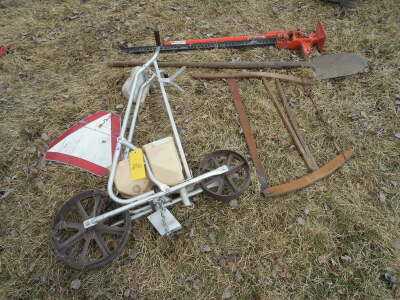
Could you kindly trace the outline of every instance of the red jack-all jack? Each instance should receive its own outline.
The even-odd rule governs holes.
[[[322,24],[318,21],[315,33],[307,34],[298,29],[287,31],[271,31],[264,34],[238,36],[232,37],[211,38],[205,39],[198,39],[175,41],[166,41],[161,44],[158,30],[155,33],[157,46],[138,46],[120,49],[124,52],[129,53],[145,53],[154,52],[155,48],[159,46],[161,52],[171,52],[191,50],[202,50],[218,48],[238,48],[251,47],[274,46],[278,48],[285,48],[300,51],[304,56],[308,56],[311,52],[312,47],[316,44],[318,51],[322,52],[323,51],[326,38],[326,34]]]

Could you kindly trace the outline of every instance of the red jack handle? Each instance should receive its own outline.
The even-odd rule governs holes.
[[[201,39],[197,39],[177,41],[166,41],[162,44],[165,46],[180,45],[189,45],[213,43],[232,42],[261,39],[276,39],[275,44],[276,48],[286,48],[301,51],[304,56],[308,56],[310,53],[313,46],[317,44],[317,49],[321,52],[323,51],[326,38],[326,34],[322,24],[318,21],[315,33],[307,34],[298,29],[287,31],[271,31],[264,34],[247,35],[243,36],[227,37]]]

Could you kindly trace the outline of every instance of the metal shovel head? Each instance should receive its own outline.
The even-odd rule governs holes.
[[[349,53],[342,53],[338,54],[334,54],[318,56],[313,59],[312,63],[315,69],[315,75],[316,79],[320,80],[346,76],[365,71],[367,65],[367,61],[366,59],[355,54]]]

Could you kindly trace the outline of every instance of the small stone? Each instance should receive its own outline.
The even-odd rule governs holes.
[[[389,170],[385,165],[381,164],[380,163],[379,167],[381,171],[386,172]]]
[[[211,243],[215,245],[216,243],[216,237],[215,233],[211,232],[209,235],[209,236]]]
[[[41,139],[46,142],[47,140],[48,142],[49,138],[47,134],[46,133],[42,133],[41,135]]]
[[[209,117],[207,116],[209,115],[205,114],[200,117],[203,119],[205,119]]]
[[[273,281],[270,279],[266,279],[268,280],[264,280],[263,283],[264,285],[268,286],[272,286],[273,285]]]
[[[362,111],[360,113],[361,117],[366,118],[367,118],[367,116],[366,112]]]
[[[240,57],[235,57],[237,58],[233,58],[232,61],[233,62],[241,62],[242,61]]]
[[[274,269],[273,269],[271,274],[273,278],[277,278],[279,270],[278,272],[278,270],[275,266]]]
[[[201,251],[204,252],[211,252],[212,250],[212,248],[208,245],[207,244],[202,246],[201,247]]]
[[[36,180],[35,185],[38,189],[38,190],[43,191],[45,190],[45,186],[43,182],[41,181],[37,181]]]
[[[0,200],[5,200],[11,193],[10,191],[2,190],[0,190]]]
[[[71,21],[77,20],[81,17],[79,16],[81,15],[77,14],[69,17],[67,18]]]
[[[34,280],[39,282],[42,283],[46,283],[47,279],[46,281],[46,276],[41,273],[39,273],[34,276]]]
[[[293,107],[294,106],[297,104],[298,104],[298,99],[294,98],[290,98],[289,101],[289,105]]]
[[[18,232],[14,229],[13,229],[9,232],[9,236],[12,238],[17,238],[19,236]]]
[[[330,259],[330,261],[332,265],[332,266],[336,266],[337,264],[337,263],[334,259]]]
[[[59,96],[65,100],[68,100],[70,97],[70,95],[68,94],[60,94]]]
[[[116,107],[116,109],[123,109],[124,105],[122,104],[117,104]]]
[[[231,208],[236,209],[239,207],[239,203],[237,199],[232,199],[234,200],[230,200],[229,204]]]
[[[397,277],[394,275],[390,273],[385,273],[383,276],[383,278],[387,281],[392,283],[396,283],[397,281]]]
[[[203,285],[201,280],[200,279],[196,279],[194,280],[193,281],[193,288],[197,290],[200,290],[202,286]]]
[[[124,291],[124,297],[131,299],[137,299],[138,295],[139,294],[135,291],[128,289]]]
[[[187,227],[188,227],[192,224],[193,220],[193,216],[191,215],[188,217],[187,217],[183,223],[184,226]]]
[[[39,174],[39,170],[36,168],[32,167],[30,170],[30,176],[35,177]]]
[[[380,202],[385,203],[386,199],[386,197],[385,192],[384,194],[381,190],[378,194],[378,198]]]
[[[346,256],[340,256],[340,258],[343,262],[347,263],[351,262],[352,258],[350,256],[344,255]]]
[[[39,170],[41,170],[45,169],[46,165],[47,165],[47,161],[43,155],[39,160],[36,166]]]
[[[229,287],[225,288],[224,293],[223,291],[222,298],[223,300],[227,299],[231,299],[232,298],[232,294],[231,289],[232,288]]]
[[[396,132],[398,133],[395,133],[395,137],[399,139],[400,139],[400,132]]]
[[[185,135],[186,131],[185,129],[181,128],[178,127],[178,130],[179,134],[184,135]]]
[[[129,254],[129,259],[133,260],[135,259],[141,254],[140,251],[136,250],[138,249],[133,249]]]
[[[326,85],[326,88],[329,89],[333,89],[334,88],[331,82],[328,81]]]
[[[352,121],[357,120],[361,117],[361,113],[359,112],[352,112],[348,114],[349,119],[354,120]]]
[[[26,149],[30,154],[31,152],[31,154],[36,152],[36,150],[37,150],[35,146],[29,146],[31,147],[27,147]]]
[[[338,292],[340,295],[344,295],[346,292],[346,290],[344,289],[339,289]]]
[[[240,271],[238,269],[235,274],[235,280],[238,282],[240,282],[244,280],[244,279]]]
[[[297,223],[302,226],[305,225],[305,220],[303,218],[299,217],[297,219]]]
[[[376,56],[380,51],[380,49],[378,48],[374,48],[373,51]]]
[[[76,279],[72,281],[70,286],[72,290],[73,289],[76,290],[80,288],[81,286],[81,281],[78,279]]]
[[[305,208],[304,211],[304,213],[306,216],[309,215],[310,211],[308,208]]]
[[[393,248],[398,249],[400,249],[400,240],[397,240],[392,243]]]

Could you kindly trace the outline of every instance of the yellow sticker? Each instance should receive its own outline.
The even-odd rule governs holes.
[[[131,151],[129,155],[131,180],[137,180],[146,178],[146,174],[144,162],[144,155],[142,149],[138,149]]]

